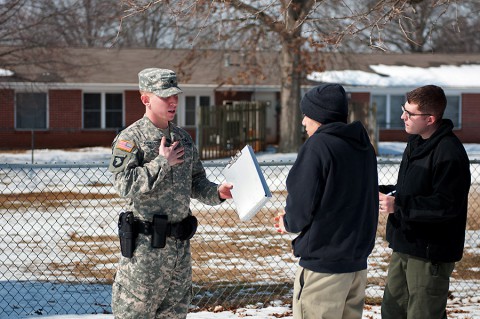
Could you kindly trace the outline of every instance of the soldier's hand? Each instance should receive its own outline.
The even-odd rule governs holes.
[[[180,141],[176,141],[169,146],[166,145],[166,136],[162,137],[159,149],[159,154],[167,159],[168,162],[170,166],[174,166],[175,165],[180,164],[184,161],[183,157],[184,153],[184,147],[180,145],[179,146]]]
[[[232,197],[231,190],[233,189],[233,185],[229,183],[222,183],[218,188],[218,190],[219,198],[224,199],[231,199]]]

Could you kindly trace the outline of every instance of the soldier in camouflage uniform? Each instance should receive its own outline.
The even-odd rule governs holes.
[[[191,196],[209,205],[216,205],[231,197],[231,184],[225,183],[218,185],[208,180],[196,148],[191,137],[186,131],[171,123],[175,115],[178,102],[178,94],[183,93],[177,85],[176,75],[173,71],[162,69],[150,68],[139,72],[139,84],[142,102],[147,110],[143,117],[122,131],[115,139],[112,145],[112,156],[109,167],[114,176],[114,185],[121,196],[129,200],[128,208],[139,220],[150,222],[155,214],[166,215],[169,223],[179,223],[192,213],[189,208]],[[127,258],[121,255],[112,289],[112,309],[115,317],[120,319],[135,318],[186,318],[191,297],[191,288],[192,274],[190,245],[189,240],[181,240],[171,236],[166,238],[165,248],[151,248],[151,236],[140,233],[137,238],[133,258]]]

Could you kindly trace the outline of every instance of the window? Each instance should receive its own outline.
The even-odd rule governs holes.
[[[402,112],[401,107],[406,101],[406,95],[392,95],[388,94],[386,95],[372,95],[372,103],[376,103],[377,113],[377,124],[379,128],[394,129],[403,129],[404,127],[403,121],[401,118]],[[460,96],[447,95],[447,106],[443,117],[446,118],[451,119],[456,129],[460,127]]]
[[[185,126],[194,126],[197,124],[196,121],[197,100],[198,98],[200,108],[201,107],[206,106],[210,106],[210,97],[208,96],[186,96],[185,99]]]
[[[210,97],[208,96],[200,96],[200,104],[201,108],[203,106],[208,106],[206,107],[210,106]]]
[[[401,118],[402,112],[401,105],[405,103],[405,95],[372,95],[372,103],[376,103],[377,115],[377,124],[379,128],[397,129],[403,128],[403,121]]]
[[[122,102],[123,98],[122,94],[105,94],[106,107],[105,122],[105,128],[118,128],[122,127],[122,114],[123,104]]]
[[[195,117],[196,113],[195,103],[196,97],[194,96],[186,96],[185,103],[185,126],[195,126]]]
[[[387,96],[383,95],[373,95],[372,98],[372,104],[374,104],[376,108],[377,120],[377,126],[380,128],[385,128],[387,122],[386,118],[387,118],[386,114]]]
[[[123,127],[123,95],[120,93],[84,93],[83,98],[83,128],[100,128],[115,129]]]
[[[16,129],[47,129],[47,93],[16,93]]]
[[[101,94],[84,94],[84,128],[101,128]]]
[[[447,96],[447,106],[445,110],[443,118],[446,118],[451,119],[454,125],[454,128],[460,128],[461,126],[460,117],[461,119],[460,108],[460,97],[458,96]]]

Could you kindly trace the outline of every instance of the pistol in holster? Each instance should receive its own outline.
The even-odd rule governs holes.
[[[135,228],[136,223],[134,217],[133,212],[129,211],[127,212],[122,212],[119,217],[118,224],[120,244],[121,252],[122,256],[129,258],[133,258],[133,253],[135,249],[135,243],[138,233]]]

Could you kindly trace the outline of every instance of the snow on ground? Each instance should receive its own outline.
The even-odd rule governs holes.
[[[19,164],[32,163],[32,157],[34,163],[108,163],[110,156],[110,148],[95,147],[75,150],[36,150],[33,154],[29,151],[23,152],[6,152],[0,153],[0,163]],[[259,305],[238,309],[234,311],[227,311],[209,312],[205,311],[188,313],[187,319],[224,319],[245,318],[258,319],[283,318],[292,319],[290,306],[277,301],[269,305]],[[458,294],[455,299],[449,300],[448,305],[449,318],[469,319],[480,318],[480,297],[469,297]],[[381,142],[379,146],[379,158],[389,158],[401,155],[405,147],[405,143],[399,143]],[[113,315],[106,314],[54,315],[32,314],[27,317],[37,317],[55,319],[113,319]],[[288,162],[295,161],[296,153],[280,154],[272,152],[257,153],[258,162],[265,162],[277,161]],[[380,307],[366,305],[363,318],[380,319]],[[480,144],[464,144],[471,159],[480,159]],[[25,318],[25,316],[6,316],[0,313],[0,318],[11,319]],[[59,288],[58,298],[53,297],[59,300],[63,299]],[[470,247],[479,247],[478,243],[471,243]],[[51,311],[61,313],[62,309],[54,309]],[[90,298],[83,298],[88,302]],[[480,283],[474,282],[477,287]],[[64,301],[69,305],[69,300]],[[0,292],[4,296],[8,294]]]

